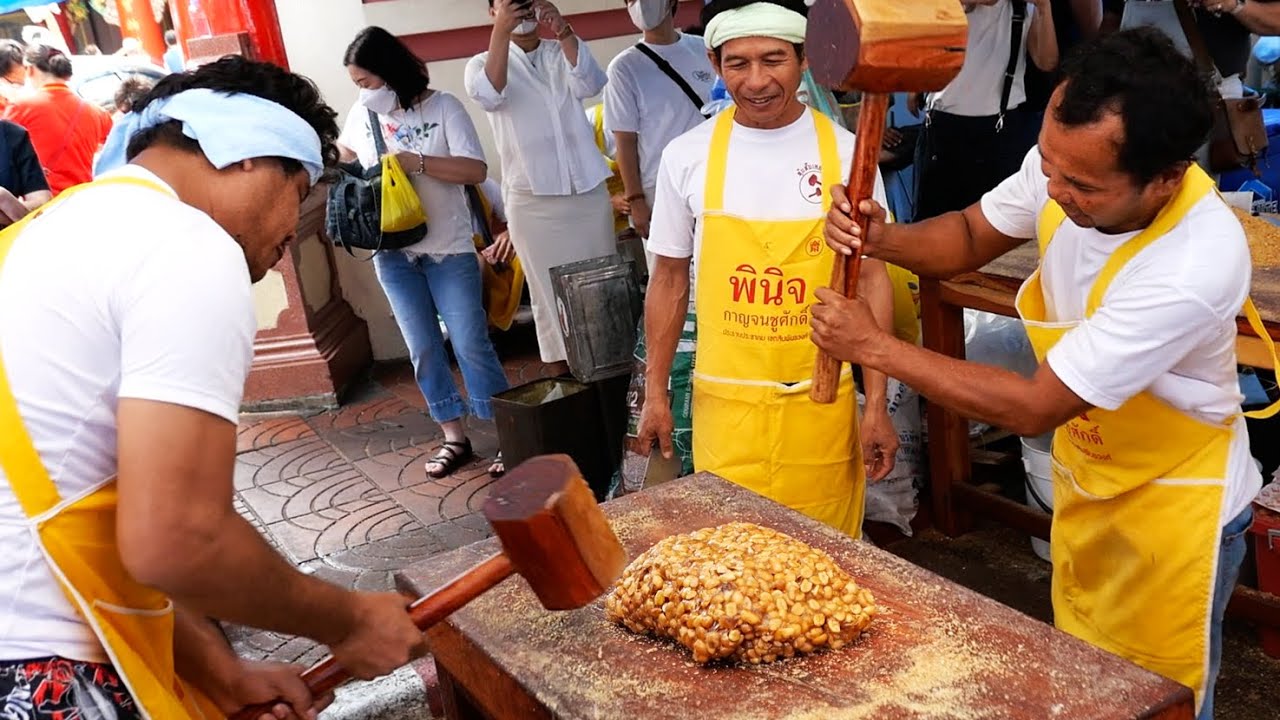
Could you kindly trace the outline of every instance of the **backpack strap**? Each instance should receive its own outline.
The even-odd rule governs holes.
[[[1013,11],[1009,57],[1004,77],[996,127],[997,132],[1002,131],[1004,124],[1004,117],[1006,113],[1016,75],[1017,64],[1022,54],[1022,30],[1027,16],[1026,0],[1010,0]]]
[[[637,43],[635,47],[653,62],[665,74],[674,82],[675,82],[691,101],[700,114],[707,101],[699,96],[687,82],[669,63],[644,43]]]

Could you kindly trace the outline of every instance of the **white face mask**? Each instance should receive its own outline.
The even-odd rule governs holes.
[[[526,20],[518,25],[513,31],[513,34],[518,35],[527,35],[536,32],[539,23],[535,20]]]
[[[399,98],[389,86],[385,86],[375,89],[361,89],[359,95],[359,103],[368,109],[378,114],[383,115],[389,114],[400,107]]]
[[[660,25],[668,16],[670,0],[636,0],[628,5],[628,11],[635,26],[642,31],[652,30]]]

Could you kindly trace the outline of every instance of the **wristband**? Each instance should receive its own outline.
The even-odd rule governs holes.
[[[558,41],[563,41],[574,35],[574,31],[571,24],[566,23],[565,27],[555,36]]]
[[[420,153],[418,154],[419,160],[419,164],[418,169],[416,173],[418,175],[425,175],[425,156]]]
[[[628,202],[633,202],[637,200],[647,200],[647,199],[644,193],[636,193],[631,195],[625,196],[624,200]]]

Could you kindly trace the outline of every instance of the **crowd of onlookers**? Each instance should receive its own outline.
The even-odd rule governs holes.
[[[474,456],[461,419],[468,413],[490,418],[489,397],[507,388],[488,334],[483,297],[486,268],[499,268],[518,258],[528,287],[542,360],[565,370],[566,351],[549,271],[556,266],[625,251],[626,240],[648,239],[661,157],[667,144],[728,104],[697,27],[677,28],[678,0],[627,0],[627,9],[641,38],[603,67],[549,0],[489,0],[493,28],[488,49],[470,60],[465,69],[465,100],[431,88],[429,70],[401,41],[379,27],[361,30],[343,58],[361,98],[348,116],[342,138],[347,156],[368,168],[378,160],[372,133],[378,132],[412,179],[430,223],[426,238],[405,250],[378,253],[373,262],[410,351],[417,378],[433,417],[444,427],[447,442],[425,468],[430,475],[445,475]],[[969,19],[969,44],[963,70],[945,89],[927,96],[897,95],[882,157],[892,211],[899,220],[922,219],[971,204],[1016,170],[1036,139],[1060,58],[1083,39],[1126,25],[1151,24],[1150,5],[1173,11],[1175,1],[1130,3],[1103,0],[960,0]],[[1232,0],[1176,0],[1186,3],[1224,78],[1244,74],[1252,36],[1280,29],[1280,5]],[[807,75],[801,90],[807,103],[848,128],[855,125],[859,98],[819,87]],[[466,102],[491,123],[497,155],[486,159]],[[446,332],[459,359],[467,401],[446,369]],[[476,217],[486,218],[494,247],[485,251]],[[911,293],[910,281],[896,284],[900,292]],[[482,182],[499,171],[503,183]],[[503,471],[500,457],[490,470]]]

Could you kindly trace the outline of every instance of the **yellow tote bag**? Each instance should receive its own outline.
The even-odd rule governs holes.
[[[419,197],[395,154],[385,154],[382,160],[381,189],[381,230],[385,233],[401,232],[413,229],[426,223],[427,219]]]

